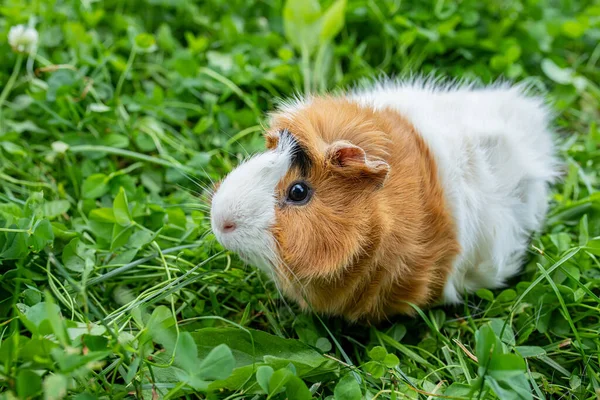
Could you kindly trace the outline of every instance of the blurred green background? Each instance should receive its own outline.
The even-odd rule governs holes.
[[[230,0],[42,1],[2,0],[0,7],[0,399],[240,398],[303,399],[411,398],[600,399],[600,238],[598,162],[600,158],[600,5],[597,1],[355,0]],[[476,292],[462,307],[425,310],[414,319],[398,318],[376,327],[351,326],[339,320],[303,314],[283,299],[269,279],[221,249],[209,231],[206,189],[247,156],[263,148],[261,135],[265,112],[273,109],[278,99],[301,93],[342,89],[383,75],[405,77],[411,74],[435,74],[450,80],[525,81],[552,104],[560,154],[565,161],[564,180],[554,188],[547,229],[534,238],[525,271],[504,290]],[[29,42],[23,49],[15,45],[17,39]]]

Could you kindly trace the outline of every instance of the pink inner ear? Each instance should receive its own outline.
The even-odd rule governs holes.
[[[339,163],[343,165],[349,161],[358,161],[365,162],[365,153],[361,148],[352,146],[350,147],[343,147],[338,149],[336,153],[337,153],[337,158]]]
[[[372,177],[374,182],[380,183],[384,181],[389,171],[389,166],[384,160],[378,159],[369,159],[362,148],[345,141],[340,141],[331,145],[328,151],[330,163],[341,168],[340,172],[346,175],[354,175],[366,173]]]

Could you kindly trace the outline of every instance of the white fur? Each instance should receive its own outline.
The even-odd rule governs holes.
[[[350,97],[363,105],[379,108],[389,107],[396,110],[410,121],[423,137],[435,157],[446,198],[456,223],[461,250],[444,290],[444,300],[449,303],[460,302],[462,293],[482,288],[498,288],[519,271],[531,233],[541,228],[547,209],[548,185],[557,175],[557,165],[554,155],[552,136],[549,130],[549,114],[541,98],[527,96],[523,88],[504,84],[479,88],[472,85],[441,85],[434,83],[414,81],[402,83],[380,83],[369,89],[358,89]]]
[[[218,241],[225,247],[235,252],[248,263],[258,267],[269,273],[273,273],[273,267],[278,259],[275,241],[270,231],[275,221],[275,209],[276,203],[275,190],[276,186],[286,173],[290,165],[291,159],[291,147],[284,135],[276,149],[262,153],[249,159],[232,171],[223,181],[212,199],[211,212],[211,221],[212,229]],[[236,223],[236,229],[231,232],[223,232],[222,227],[225,221]]]

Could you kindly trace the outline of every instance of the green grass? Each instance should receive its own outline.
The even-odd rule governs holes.
[[[600,127],[600,6],[592,0],[491,1],[375,0],[339,2],[322,16],[312,0],[291,2],[285,19],[281,0],[108,0],[101,2],[66,0],[3,0],[0,11],[0,397],[61,399],[180,398],[363,398],[600,399]],[[303,314],[282,299],[271,281],[220,248],[210,233],[204,191],[249,154],[262,149],[261,128],[265,111],[272,110],[276,99],[298,91],[342,88],[379,74],[400,75],[413,71],[488,82],[501,77],[528,82],[552,102],[560,152],[565,162],[564,180],[554,188],[546,230],[534,238],[522,273],[503,290],[477,292],[461,307],[424,310],[414,319],[400,317],[376,327],[352,326],[338,320]],[[33,55],[15,53],[5,40],[11,25],[34,23],[41,39]]]

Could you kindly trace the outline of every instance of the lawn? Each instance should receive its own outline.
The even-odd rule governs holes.
[[[2,0],[0,12],[0,399],[244,398],[427,399],[600,399],[600,4],[593,0],[461,0],[320,0],[260,0],[30,0]],[[435,74],[452,79],[525,81],[552,104],[558,149],[564,162],[563,180],[554,187],[545,231],[533,238],[524,271],[503,290],[476,292],[460,307],[438,307],[374,326],[350,325],[342,320],[301,313],[295,305],[285,301],[267,277],[221,248],[210,231],[206,190],[247,156],[264,148],[261,134],[266,112],[274,108],[278,99],[300,92],[345,88],[381,74],[403,76],[412,73]],[[36,44],[9,45],[9,30],[22,23],[40,33]]]

